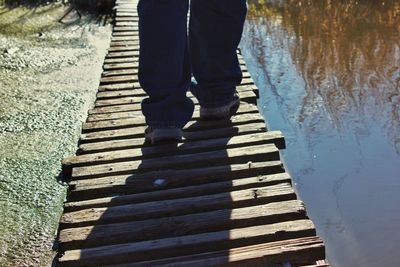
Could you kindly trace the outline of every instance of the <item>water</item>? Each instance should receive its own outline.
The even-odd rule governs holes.
[[[110,27],[99,27],[88,17],[67,25],[56,22],[63,15],[64,9],[60,4],[56,4],[29,9],[21,7],[14,9],[0,8],[0,266],[50,266],[54,255],[53,244],[66,190],[66,186],[57,181],[61,170],[61,160],[65,157],[75,154],[76,146],[79,137],[81,122],[85,119],[89,105],[94,102],[106,49],[109,45]],[[71,16],[70,22],[74,21]]]
[[[245,29],[242,50],[254,79],[260,90],[259,106],[266,119],[269,128],[282,130],[286,138],[287,148],[283,155],[288,169],[294,179],[297,192],[306,205],[309,215],[316,225],[318,234],[326,241],[328,259],[333,266],[344,267],[399,267],[400,261],[398,255],[400,240],[400,79],[400,1],[336,1],[262,0],[249,2],[249,14]]]

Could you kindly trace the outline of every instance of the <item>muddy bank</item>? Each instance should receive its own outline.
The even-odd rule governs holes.
[[[57,3],[49,6],[32,9],[19,8],[11,10],[0,8],[0,168],[0,260],[0,266],[48,266],[53,254],[52,248],[58,222],[67,188],[58,181],[61,169],[61,160],[66,156],[75,154],[81,123],[85,119],[88,107],[93,103],[101,71],[101,67],[109,41],[110,26],[103,27],[95,24],[96,19],[88,17],[63,25],[55,22],[63,15],[65,8]]]

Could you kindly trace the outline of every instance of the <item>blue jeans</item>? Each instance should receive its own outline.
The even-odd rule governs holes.
[[[185,95],[190,88],[202,107],[216,107],[225,105],[232,101],[236,87],[242,81],[242,75],[236,51],[240,41],[247,10],[246,0],[191,0],[190,9],[189,34],[187,28],[187,18],[189,7],[189,0],[140,0],[138,5],[140,46],[139,73],[139,82],[149,97],[142,101],[142,111],[146,118],[147,125],[154,127],[177,127],[182,128],[192,117],[194,105],[191,99]],[[196,85],[191,87],[191,80],[192,74],[196,81]]]

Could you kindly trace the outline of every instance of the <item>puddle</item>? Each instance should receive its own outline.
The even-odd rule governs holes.
[[[328,258],[333,266],[395,267],[400,265],[400,261],[396,255],[400,238],[398,227],[400,220],[400,99],[400,3],[396,1],[297,1],[285,0],[277,1],[249,1],[249,13],[242,44],[242,50],[254,79],[260,90],[259,106],[265,116],[270,130],[283,130],[287,143],[287,148],[283,154],[287,167],[293,178],[300,197],[305,203],[309,214],[316,225],[318,233],[326,241]]]

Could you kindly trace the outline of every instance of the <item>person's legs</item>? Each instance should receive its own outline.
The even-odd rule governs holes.
[[[228,105],[235,100],[234,95],[236,87],[242,81],[242,75],[237,56],[236,51],[240,41],[247,10],[246,0],[192,0],[190,17],[189,38],[190,52],[193,75],[198,83],[192,86],[191,90],[198,100],[202,107],[211,108],[216,108]]]
[[[142,111],[146,118],[146,122],[152,129],[159,128],[181,128],[190,120],[193,113],[194,106],[192,101],[186,97],[186,93],[190,85],[191,69],[188,54],[187,31],[187,14],[189,5],[188,0],[140,0],[138,5],[139,23],[140,47],[139,72],[139,82],[149,96],[142,103]]]

